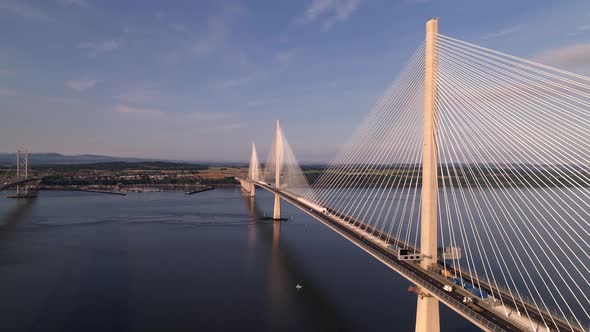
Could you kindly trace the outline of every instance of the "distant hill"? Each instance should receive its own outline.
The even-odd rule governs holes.
[[[79,164],[104,163],[115,162],[133,162],[156,161],[152,159],[130,158],[125,158],[86,154],[80,155],[64,155],[57,153],[29,153],[29,162],[31,166],[46,165],[56,165]],[[15,153],[0,153],[0,166],[6,166],[15,165],[16,155]]]
[[[113,161],[109,162],[90,163],[80,164],[66,164],[40,165],[35,169],[51,169],[55,171],[67,171],[94,170],[110,170],[114,171],[129,170],[204,170],[208,169],[208,165],[204,165],[189,163],[157,161],[141,161],[137,162],[117,161]]]

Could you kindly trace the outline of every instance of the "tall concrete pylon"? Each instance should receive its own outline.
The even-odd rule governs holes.
[[[255,185],[253,181],[259,181],[260,179],[260,175],[259,164],[255,144],[253,141],[252,146],[252,150],[249,168],[249,173],[248,175],[251,181],[249,188],[250,186],[249,194],[250,192],[250,197],[255,197]]]
[[[437,264],[437,217],[438,191],[437,168],[438,163],[437,136],[437,108],[436,104],[437,92],[436,80],[437,70],[437,49],[438,17],[430,20],[426,23],[425,58],[424,99],[423,149],[422,154],[423,161],[422,182],[421,231],[421,244],[420,249],[423,258],[420,264],[422,268],[426,269],[433,264]],[[418,297],[415,332],[440,332],[439,306],[438,300],[431,296]]]
[[[275,154],[275,188],[278,189],[280,188],[281,164],[282,150],[283,152],[282,143],[282,138],[279,120],[278,119],[276,123]],[[274,208],[273,219],[277,220],[281,220],[280,196],[275,193]]]

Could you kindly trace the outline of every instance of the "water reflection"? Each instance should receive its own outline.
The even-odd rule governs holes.
[[[248,241],[252,247],[259,238],[263,246],[270,249],[271,265],[270,278],[271,330],[279,330],[290,318],[285,317],[292,314],[288,311],[290,304],[298,302],[305,312],[306,316],[311,320],[311,325],[322,331],[340,331],[359,330],[352,327],[352,323],[340,312],[336,304],[330,296],[322,292],[320,280],[307,270],[304,264],[295,257],[294,253],[289,250],[288,243],[281,240],[281,232],[285,229],[282,224],[286,221],[271,221],[263,220],[264,216],[256,204],[256,197],[241,195],[253,224],[249,226]],[[297,284],[304,285],[300,291],[295,288]]]
[[[15,225],[26,219],[30,214],[35,203],[36,199],[14,199],[14,206],[9,209],[6,214],[0,214],[0,232],[10,228]]]

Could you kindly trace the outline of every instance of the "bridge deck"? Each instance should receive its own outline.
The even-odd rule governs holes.
[[[1,186],[0,187],[0,191],[3,191],[10,188],[20,185],[30,182],[32,182],[40,180],[41,179],[35,178],[32,178],[28,179],[17,181],[10,183],[5,184]]]
[[[504,304],[524,311],[523,305],[528,308],[530,317],[538,322],[523,326],[523,318],[508,318],[502,314],[502,310],[493,310],[486,305],[480,306],[482,311],[478,312],[469,307],[462,302],[464,296],[473,296],[460,287],[454,287],[452,292],[443,291],[443,286],[447,284],[446,280],[436,273],[422,269],[419,264],[398,260],[394,253],[387,249],[387,243],[397,243],[403,246],[403,242],[393,239],[389,239],[387,235],[347,216],[343,218],[334,216],[337,211],[331,211],[327,214],[320,213],[298,199],[295,195],[282,191],[262,182],[253,182],[258,186],[278,195],[285,200],[297,207],[335,231],[409,280],[424,289],[452,309],[483,329],[491,331],[502,331],[545,330],[541,322],[542,318],[537,312],[533,311],[532,305],[524,303],[514,303],[506,293],[482,282],[480,287],[489,292],[502,293]],[[556,319],[557,327],[550,326],[550,330],[582,331],[571,327],[564,320]],[[472,277],[465,273],[462,273],[464,279],[472,281]],[[550,317],[543,314],[545,319],[551,321]],[[351,226],[355,224],[360,226]]]

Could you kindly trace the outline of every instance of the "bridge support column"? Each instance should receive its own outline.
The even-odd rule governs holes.
[[[275,151],[275,188],[278,189],[280,188],[280,177],[282,149],[282,140],[279,120],[277,120],[276,125]],[[275,194],[274,207],[273,219],[277,220],[281,220],[280,196],[277,194]]]
[[[415,332],[436,332],[440,331],[439,306],[438,300],[433,297],[418,297],[417,310]]]
[[[438,19],[430,19],[426,24],[425,59],[424,100],[423,155],[421,224],[421,244],[420,249],[423,258],[420,264],[422,268],[427,269],[437,262],[437,225],[438,183],[437,172],[438,162],[437,139],[437,110],[436,101],[437,89],[436,84]],[[439,307],[438,300],[432,297],[424,296],[418,298],[415,332],[440,332]]]
[[[250,197],[255,197],[255,186],[254,181],[259,181],[260,179],[259,168],[259,164],[256,149],[254,142],[252,142],[252,149],[249,167],[248,177],[250,180],[250,184],[249,189]]]
[[[281,197],[277,194],[275,194],[274,206],[273,219],[276,220],[280,220],[281,218],[280,198]]]

